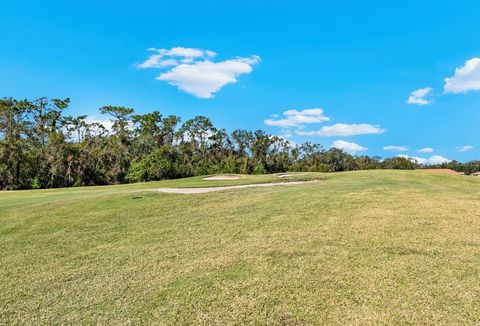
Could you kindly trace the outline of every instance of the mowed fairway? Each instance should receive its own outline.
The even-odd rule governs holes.
[[[161,187],[225,185],[277,181],[277,176],[251,176],[229,181],[206,181],[199,178],[119,186],[11,192],[0,192],[0,324],[206,324],[384,324],[480,324],[480,178],[429,174],[419,171],[360,171],[325,175],[326,180],[302,185],[241,189],[193,195],[169,194],[149,190]],[[317,176],[309,173],[304,179]]]

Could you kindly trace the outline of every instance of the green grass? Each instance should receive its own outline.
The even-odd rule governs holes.
[[[0,192],[0,324],[262,324],[480,324],[480,178],[429,174],[419,171],[361,171],[326,175],[314,173],[293,177],[299,179],[327,178],[320,182],[288,187],[255,188],[191,195],[166,194],[150,190],[161,187],[182,187],[215,186],[278,181],[277,175],[243,177],[232,181],[206,181],[198,178],[116,186],[8,192]]]

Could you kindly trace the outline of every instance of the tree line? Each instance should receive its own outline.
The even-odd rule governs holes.
[[[333,148],[326,150],[321,145],[312,143],[294,144],[280,137],[268,134],[261,130],[251,131],[238,129],[229,134],[223,129],[216,128],[208,117],[197,116],[182,123],[180,117],[173,115],[164,116],[158,111],[137,115],[131,107],[105,106],[99,109],[101,114],[110,118],[111,123],[108,127],[99,122],[92,121],[86,116],[72,116],[64,114],[70,103],[69,99],[48,99],[43,97],[34,100],[0,99],[0,189],[56,188],[62,187],[115,184],[167,179],[221,173],[257,174],[296,171],[334,172],[367,169],[413,169],[419,166],[407,159],[398,157],[382,160],[378,157],[353,156],[339,149]]]

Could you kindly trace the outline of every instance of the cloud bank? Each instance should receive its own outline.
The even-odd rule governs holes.
[[[373,134],[380,134],[386,131],[385,129],[381,129],[378,125],[364,124],[350,124],[339,123],[329,126],[325,126],[316,131],[308,131],[298,130],[295,132],[299,135],[308,136],[321,136],[325,137],[344,136],[351,136]]]
[[[369,149],[358,144],[353,142],[349,142],[341,140],[336,140],[338,141],[333,142],[332,146],[330,147],[340,149],[350,154],[356,154],[356,153],[368,150]]]
[[[451,160],[439,155],[435,155],[428,158],[415,157],[406,155],[398,155],[398,157],[403,157],[419,164],[428,165],[434,165],[438,164],[447,163],[451,161]]]

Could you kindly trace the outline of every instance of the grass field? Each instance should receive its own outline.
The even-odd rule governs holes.
[[[156,324],[263,324],[357,324],[480,324],[480,178],[429,174],[419,171],[360,171],[325,175],[307,174],[299,178],[304,180],[319,177],[326,179],[315,183],[287,187],[253,188],[192,195],[166,194],[151,190],[161,187],[183,187],[214,186],[278,181],[278,176],[245,176],[238,180],[224,181],[206,181],[198,178],[129,185],[0,193],[0,324]]]

